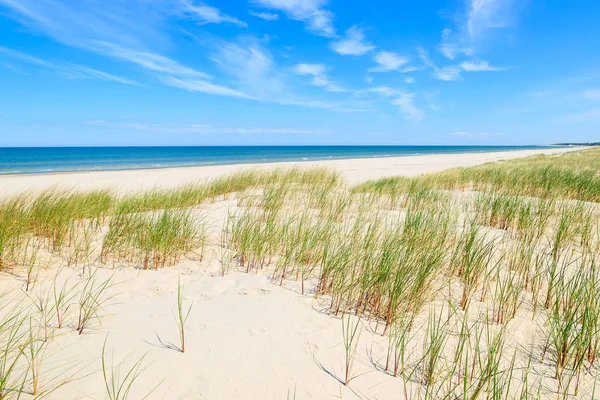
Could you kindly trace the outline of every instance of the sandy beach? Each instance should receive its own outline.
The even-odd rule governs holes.
[[[300,283],[292,278],[284,286],[271,279],[271,271],[245,273],[234,257],[232,269],[222,277],[224,254],[219,244],[229,216],[241,210],[240,201],[234,198],[221,200],[201,206],[209,237],[202,258],[198,252],[187,253],[175,266],[147,272],[118,263],[67,265],[64,254],[41,250],[42,267],[37,271],[34,287],[26,294],[34,306],[55,297],[57,288],[85,285],[92,273],[97,286],[110,280],[101,311],[81,336],[75,328],[78,317],[76,304],[64,311],[65,327],[52,330],[40,363],[40,385],[50,399],[107,399],[106,379],[103,375],[102,357],[114,375],[110,380],[124,382],[129,371],[137,365],[139,374],[131,388],[130,399],[200,399],[399,399],[407,389],[403,380],[385,371],[389,340],[376,320],[360,320],[360,335],[353,345],[356,349],[351,385],[344,385],[344,350],[341,319],[329,313],[329,296],[314,297],[315,286],[308,281],[308,294],[302,294]],[[539,154],[562,154],[576,149],[549,149],[544,150],[473,154],[440,155],[259,165],[244,165],[175,169],[16,176],[0,176],[0,192],[6,195],[25,190],[34,191],[56,186],[82,189],[113,188],[120,193],[155,187],[168,188],[195,181],[203,181],[249,168],[269,169],[297,166],[304,168],[322,166],[337,170],[351,184],[394,175],[414,176],[455,167],[463,167]],[[508,339],[507,346],[514,347],[530,341],[539,342],[539,319],[533,319],[531,309],[524,307],[507,325],[519,332]],[[0,273],[0,291],[9,303],[22,301],[27,272],[16,270]],[[183,287],[184,308],[192,307],[186,325],[186,352],[179,352],[179,333],[176,322],[178,279]],[[543,386],[555,388],[551,366],[540,364]],[[422,348],[424,334],[420,330],[410,354]],[[475,316],[485,312],[485,303],[476,302],[470,312]],[[409,398],[419,398],[415,384],[409,383]],[[51,312],[43,326],[55,327],[55,317]],[[418,327],[427,323],[427,315],[420,315],[414,323]],[[108,228],[104,226],[95,240],[98,244]],[[74,288],[72,302],[83,301]],[[586,380],[581,393],[589,393],[590,385]],[[443,301],[435,307],[445,308]]]
[[[204,182],[217,177],[249,169],[272,170],[278,168],[291,168],[297,166],[301,168],[324,167],[339,171],[349,184],[355,184],[368,180],[399,175],[414,176],[456,167],[466,167],[496,161],[507,160],[541,154],[550,155],[574,151],[582,148],[553,148],[536,150],[521,150],[501,152],[458,154],[407,156],[403,157],[375,158],[322,161],[310,161],[299,163],[286,162],[278,163],[211,166],[179,168],[71,173],[28,175],[12,175],[0,176],[0,195],[8,195],[27,190],[42,190],[52,187],[75,188],[83,190],[110,188],[120,192],[131,192],[155,187],[170,188],[193,182]]]

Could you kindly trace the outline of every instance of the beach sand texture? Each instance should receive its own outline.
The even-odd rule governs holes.
[[[222,254],[218,245],[229,215],[242,212],[238,199],[227,198],[202,206],[209,238],[202,260],[197,253],[188,254],[175,266],[151,271],[107,265],[96,268],[83,265],[67,267],[64,257],[41,251],[45,266],[39,269],[36,285],[28,293],[33,305],[46,296],[52,297],[57,287],[86,284],[92,272],[97,283],[112,279],[98,319],[92,319],[82,336],[74,328],[79,317],[76,304],[65,312],[63,329],[55,329],[44,350],[40,369],[40,390],[50,390],[47,399],[109,399],[102,371],[102,350],[105,345],[105,363],[124,382],[128,372],[141,357],[140,374],[131,388],[130,399],[142,399],[148,393],[150,399],[402,399],[406,389],[411,399],[424,398],[415,391],[422,376],[408,378],[408,390],[403,380],[384,371],[390,337],[382,335],[383,325],[365,319],[361,321],[351,382],[348,386],[342,384],[345,371],[342,320],[328,313],[329,297],[314,297],[315,287],[308,284],[307,294],[302,295],[300,283],[292,278],[283,285],[271,280],[268,270],[248,273],[235,268],[239,260],[234,259],[231,270],[222,277]],[[203,181],[249,168],[270,169],[295,166],[289,162],[255,166],[245,165],[151,170],[0,177],[0,193],[6,195],[28,190],[36,191],[55,186],[82,189],[110,188],[120,192],[129,192],[153,187],[168,188],[195,181]],[[551,149],[495,153],[417,156],[390,158],[310,162],[296,164],[301,168],[321,166],[338,170],[349,184],[395,175],[413,176],[460,166],[468,166],[538,154],[561,154],[574,149]],[[539,328],[544,322],[525,305],[507,325],[513,333],[506,342],[508,350],[532,343],[543,346]],[[0,290],[5,305],[23,298],[24,271],[0,272]],[[175,317],[179,278],[183,289],[184,308],[192,305],[185,331],[186,352],[178,351],[180,337]],[[545,389],[556,387],[552,365],[540,363],[536,375]],[[410,352],[420,351],[425,340],[425,329],[419,329]],[[483,303],[475,302],[469,311],[474,317],[485,312]],[[592,384],[589,377],[581,385],[581,394],[588,394]],[[427,325],[426,313],[417,318],[415,326]],[[51,311],[47,327],[54,327],[56,317]],[[446,354],[443,362],[452,365],[452,354]],[[446,305],[442,301],[432,305],[444,311]],[[519,366],[526,365],[526,360],[518,359]],[[73,302],[81,301],[78,293]]]

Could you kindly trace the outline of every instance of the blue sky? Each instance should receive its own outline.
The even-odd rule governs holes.
[[[100,145],[399,144],[542,144],[560,141],[600,141],[600,22],[600,1],[510,0],[353,1],[328,0],[0,0],[0,146]]]

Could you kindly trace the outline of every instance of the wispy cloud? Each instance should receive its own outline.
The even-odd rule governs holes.
[[[457,67],[453,66],[448,66],[440,68],[435,68],[434,73],[434,77],[439,80],[448,81],[454,81],[462,79],[461,74],[461,69]]]
[[[414,105],[414,99],[415,95],[412,93],[404,93],[399,97],[391,102],[398,107],[405,118],[410,120],[419,121],[423,119],[425,114],[423,110]]]
[[[354,56],[362,55],[374,49],[376,47],[366,40],[365,39],[364,30],[357,26],[353,26],[346,31],[346,36],[339,40],[335,41],[330,44],[330,48],[335,52],[341,55],[356,55]]]
[[[469,0],[467,8],[467,26],[468,32],[472,40],[477,41],[490,30],[505,28],[512,25],[515,21],[519,11],[525,2],[518,0]]]
[[[380,86],[376,87],[373,87],[365,90],[368,92],[375,93],[377,93],[383,95],[387,97],[391,97],[400,95],[401,93],[400,91],[390,87],[386,86]]]
[[[215,64],[217,71],[208,73],[193,65],[185,65],[164,53],[164,49],[173,48],[166,26],[173,18],[185,18],[200,23],[219,23],[243,26],[244,22],[214,7],[216,0],[174,0],[104,1],[96,0],[74,1],[40,0],[0,0],[0,6],[6,14],[25,25],[36,33],[45,35],[62,44],[126,62],[163,84],[185,90],[213,95],[290,105],[339,111],[362,111],[370,107],[355,98],[332,101],[304,96],[294,90],[299,87],[299,79],[288,67],[279,66],[266,45],[267,39],[257,39],[246,36],[231,40],[224,40],[218,37],[211,37],[210,43],[203,43],[208,60]],[[251,5],[261,7],[265,11],[273,10],[283,12],[291,19],[304,22],[308,31],[327,37],[336,37],[333,25],[333,13],[326,9],[327,0],[252,0]],[[70,70],[62,75],[79,76],[132,84],[138,82],[89,67],[78,68],[63,62],[61,66]],[[344,90],[331,82],[326,75],[313,76],[313,82],[332,92]],[[47,61],[39,59],[30,63]]]
[[[249,14],[258,18],[262,19],[266,21],[275,21],[279,19],[279,15],[274,13],[260,12],[249,11]]]
[[[162,82],[170,86],[171,86],[195,92],[201,92],[206,94],[241,98],[252,99],[253,97],[240,91],[201,80],[188,80],[167,76],[159,78]]]
[[[468,47],[461,43],[463,41],[457,37],[459,36],[450,29],[447,28],[442,31],[442,39],[439,48],[442,54],[446,56],[449,59],[454,60],[459,54],[463,53],[468,55],[472,53],[472,50]]]
[[[196,19],[200,24],[213,23],[217,24],[226,23],[237,25],[246,28],[247,24],[234,17],[227,15],[215,7],[206,4],[201,2],[195,5],[191,0],[179,0],[181,3],[181,12],[186,15]]]
[[[146,50],[149,43],[160,43],[165,40],[160,27],[165,16],[171,14],[179,15],[190,12],[188,0],[147,2],[88,1],[74,2],[58,2],[50,0],[0,0],[0,4],[12,10],[15,18],[24,24],[66,45],[83,49],[107,56],[121,59],[138,65],[153,72],[159,72],[179,76],[189,76],[209,78],[207,74],[181,64],[165,56]],[[143,12],[144,18],[139,17]]]
[[[95,69],[79,65],[73,64],[67,64],[67,72],[69,67],[71,69],[70,73],[78,72],[88,77],[106,81],[112,81],[124,84],[139,86],[142,86],[138,82],[125,78],[111,74]]]
[[[326,134],[331,132],[329,130],[321,129],[283,128],[247,127],[216,126],[201,124],[175,125],[168,125],[139,122],[113,122],[102,120],[92,120],[84,122],[88,125],[95,125],[113,129],[123,129],[141,131],[152,133],[179,134],[243,134],[293,134],[307,135],[318,134]]]
[[[99,41],[106,41],[119,44],[123,46],[137,48],[144,48],[147,43],[159,43],[165,40],[160,28],[162,20],[170,13],[179,13],[182,3],[178,1],[170,2],[141,2],[101,1],[93,0],[68,2],[51,0],[0,0],[0,4],[8,9],[8,14],[23,24],[64,44],[86,49],[90,42]]]
[[[306,64],[290,68],[279,65],[266,45],[266,41],[250,37],[244,37],[233,41],[221,41],[211,42],[214,47],[214,51],[210,58],[226,76],[231,88],[257,101],[270,102],[285,105],[291,105],[303,107],[325,109],[342,112],[365,111],[364,105],[353,102],[330,101],[312,98],[300,95],[296,92],[294,83],[298,80],[297,75],[305,75],[312,76],[311,83],[324,88],[329,91],[334,92],[345,91],[331,82],[326,75],[327,67],[316,64]]]
[[[440,67],[432,61],[427,50],[419,46],[417,50],[419,57],[425,66],[433,69],[433,75],[436,79],[446,81],[454,81],[462,79],[461,73],[464,72],[500,71],[507,69],[503,67],[492,67],[488,62],[483,60],[475,61],[473,60],[469,61],[465,61],[457,65],[452,65]]]
[[[0,47],[0,53],[11,57],[18,60],[37,65],[52,68],[50,67],[54,67],[54,64],[50,62],[41,59],[15,50],[3,47]]]
[[[382,51],[375,54],[373,59],[378,65],[377,67],[371,68],[370,67],[369,72],[379,72],[400,71],[400,67],[408,63],[408,58],[401,56],[396,53],[386,51]]]
[[[417,52],[421,60],[425,66],[432,68],[434,72],[433,75],[436,79],[446,81],[452,81],[461,79],[461,68],[454,66],[439,67],[434,63],[430,60],[429,53],[425,49],[421,47],[417,47]]]
[[[129,85],[142,86],[141,84],[133,80],[88,67],[70,63],[57,63],[45,60],[11,49],[0,47],[0,56],[3,54],[9,56],[14,59],[48,69],[56,72],[64,76],[71,78],[93,79],[116,82]]]
[[[326,90],[332,92],[341,92],[345,91],[345,90],[331,82],[326,73],[328,69],[325,65],[319,64],[308,64],[304,63],[302,64],[298,64],[293,67],[294,72],[299,75],[308,75],[312,77],[311,84],[318,87],[322,87]]]
[[[489,41],[492,33],[500,29],[509,27],[515,24],[521,11],[527,2],[518,0],[466,0],[464,10],[461,16],[456,19],[457,23],[453,28],[447,28],[442,31],[442,36],[441,43],[439,47],[440,52],[448,58],[453,60],[461,54],[470,56],[474,54],[481,43]]]
[[[259,100],[268,101],[278,98],[289,91],[286,86],[284,75],[264,41],[251,37],[245,37],[232,41],[217,40],[213,43],[214,49],[209,57],[237,90],[244,92]]]
[[[460,64],[460,67],[465,71],[471,72],[488,71],[500,71],[506,69],[502,67],[496,67],[490,66],[487,61],[465,61]]]
[[[304,22],[307,30],[317,35],[328,37],[335,37],[336,33],[333,23],[334,14],[330,11],[323,8],[328,4],[328,0],[252,0],[255,5],[263,8],[281,11],[285,13],[290,19]]]
[[[413,93],[408,93],[386,86],[381,86],[379,87],[373,87],[366,90],[367,92],[376,93],[392,99],[392,104],[398,107],[404,118],[410,120],[419,121],[423,119],[425,115],[425,112],[414,104],[415,94]]]
[[[111,43],[98,41],[89,46],[98,52],[136,64],[150,71],[164,73],[176,76],[198,77],[206,79],[210,78],[210,75],[192,68],[183,65],[167,57],[150,52],[138,51]]]
[[[19,68],[15,66],[8,62],[2,61],[0,64],[1,65],[5,68],[22,75],[27,75],[27,72],[26,72]]]

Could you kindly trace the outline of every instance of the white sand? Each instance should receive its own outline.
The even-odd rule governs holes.
[[[580,148],[553,148],[538,150],[522,150],[501,152],[458,154],[412,156],[400,157],[357,159],[322,161],[311,161],[299,163],[289,162],[261,164],[250,164],[161,169],[52,174],[0,176],[0,194],[6,195],[25,190],[39,190],[56,186],[83,189],[112,188],[122,191],[134,191],[155,186],[163,188],[174,187],[185,183],[208,180],[217,176],[230,174],[244,169],[255,168],[263,169],[286,168],[297,166],[304,168],[320,166],[338,170],[351,185],[367,180],[398,175],[414,176],[455,167],[466,167],[494,161],[511,159],[540,154],[557,154],[582,149]]]
[[[97,278],[99,282],[112,276],[116,284],[110,291],[112,298],[102,312],[103,318],[93,322],[81,337],[72,329],[78,318],[75,306],[70,310],[65,327],[57,331],[47,348],[41,370],[41,388],[47,391],[70,375],[73,379],[49,395],[50,399],[107,399],[101,369],[102,344],[107,340],[108,359],[123,378],[135,361],[146,355],[142,365],[146,368],[133,387],[130,399],[140,399],[157,385],[149,399],[364,399],[402,399],[402,380],[380,371],[385,359],[388,338],[372,332],[372,327],[363,326],[355,367],[356,377],[347,388],[337,381],[343,378],[344,353],[340,320],[322,312],[326,307],[313,297],[301,295],[293,281],[282,287],[271,282],[266,275],[233,271],[221,278],[218,246],[209,246],[206,259],[202,263],[190,256],[175,267],[154,271],[98,269]],[[248,166],[225,166],[177,169],[0,177],[0,191],[13,192],[26,189],[40,189],[58,184],[78,188],[116,187],[126,191],[158,185],[167,187],[237,171]],[[536,154],[558,154],[572,149],[547,150],[459,155],[444,155],[315,162],[302,163],[302,167],[320,165],[339,169],[351,183],[396,174],[415,175],[451,167],[464,166]],[[175,319],[177,280],[180,275],[185,289],[185,304],[193,304],[186,331],[187,349],[185,355],[160,343],[178,345],[179,338]],[[12,287],[16,291],[8,296],[22,297],[23,272],[16,276],[0,273],[0,293]],[[210,225],[220,227],[235,201],[227,201],[210,205]],[[57,269],[53,267],[41,272],[34,293],[44,293],[51,289]],[[85,280],[82,268],[64,268],[58,277],[59,281],[81,282]],[[259,166],[265,168],[291,166],[290,162]],[[522,322],[535,331],[534,322],[524,318]],[[64,260],[54,258],[53,263],[64,264]]]

